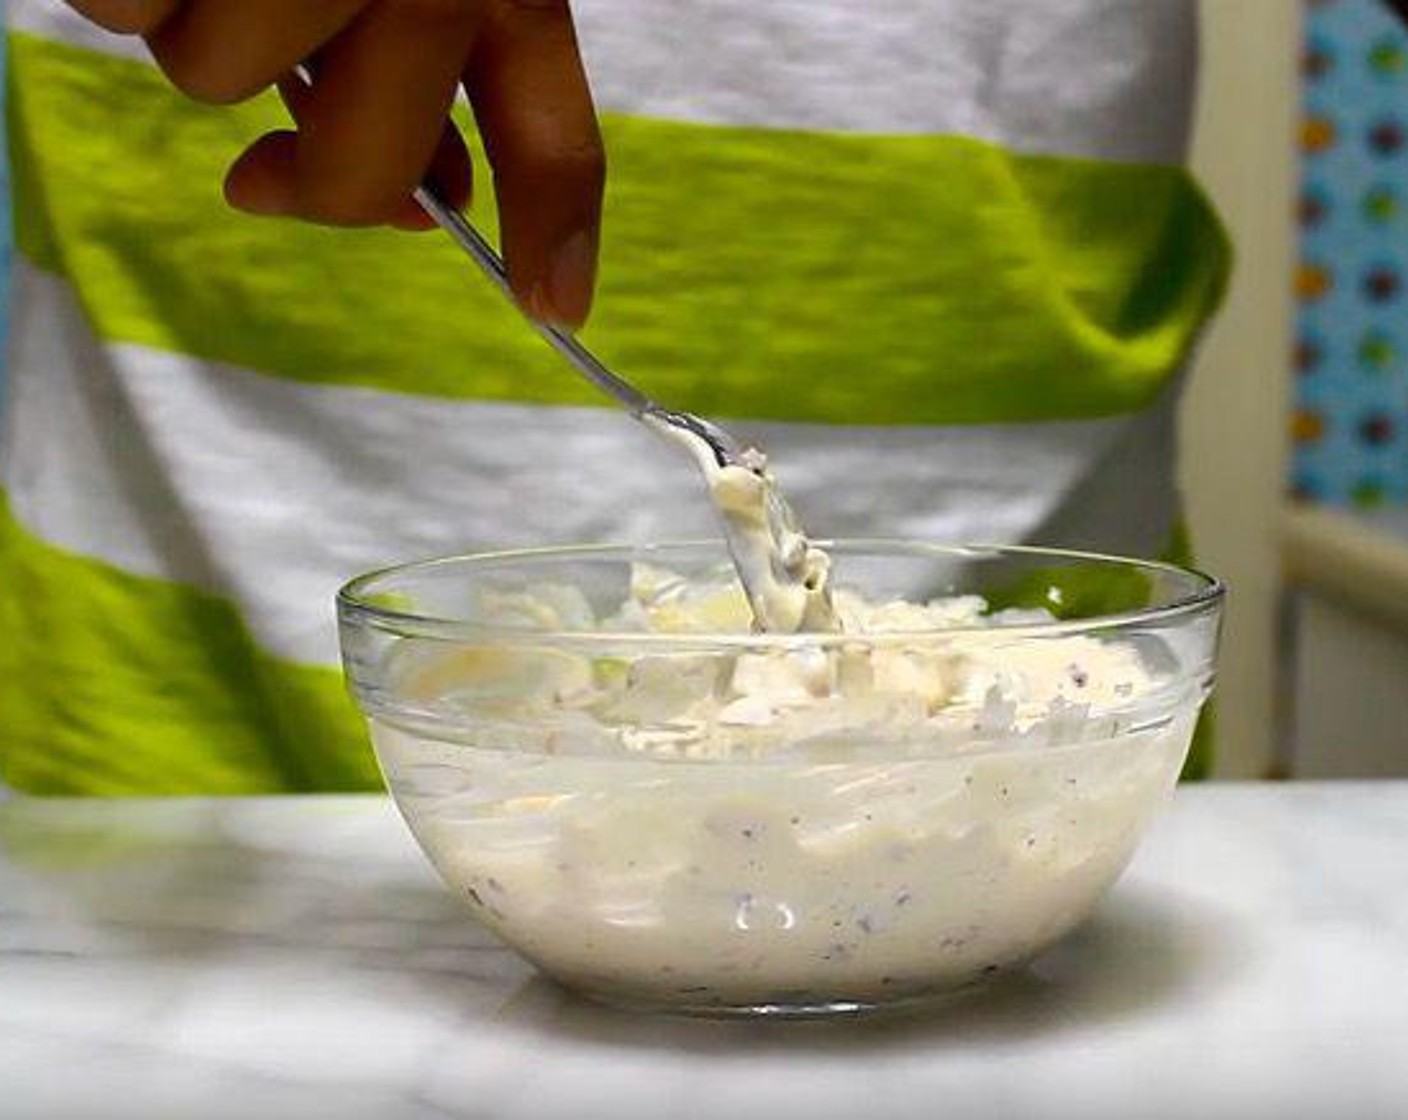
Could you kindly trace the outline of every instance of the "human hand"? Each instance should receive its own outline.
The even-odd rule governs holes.
[[[490,160],[499,212],[502,248],[514,293],[526,310],[540,320],[576,327],[587,317],[594,285],[605,158],[566,0],[68,0],[79,13],[114,32],[141,35],[172,84],[194,99],[214,103],[236,103],[278,84],[295,119],[295,129],[271,132],[257,139],[231,166],[224,189],[229,204],[251,213],[294,216],[335,225],[382,224],[421,230],[432,224],[410,197],[415,186],[427,177],[454,206],[467,202],[471,179],[469,156],[448,115],[458,87],[464,84]],[[306,89],[292,76],[299,65],[308,65],[313,81]]]

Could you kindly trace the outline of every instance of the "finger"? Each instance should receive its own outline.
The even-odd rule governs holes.
[[[181,0],[68,0],[68,4],[82,16],[110,31],[122,34],[145,34],[157,28],[177,7]]]
[[[295,215],[299,212],[297,176],[297,133],[285,129],[260,137],[234,162],[226,176],[224,192],[227,203],[240,210],[266,216]],[[443,201],[460,210],[468,204],[471,193],[471,162],[465,143],[452,123],[447,123],[427,177]],[[409,231],[423,231],[435,227],[435,221],[412,199],[408,199],[389,219],[389,225]],[[309,91],[301,79],[291,77],[279,83],[279,91],[296,123]]]
[[[424,179],[442,201],[454,208],[462,210],[468,205],[472,192],[472,168],[470,154],[454,123],[447,123]],[[401,229],[419,231],[435,228],[436,222],[411,198],[390,219],[389,224]]]
[[[376,224],[400,215],[413,187],[423,179],[442,141],[458,80],[469,57],[476,30],[473,4],[382,2],[365,9],[352,24],[319,51],[313,86],[301,97],[297,171],[298,212],[311,219],[342,225]],[[452,142],[443,158],[452,163],[464,149]],[[451,182],[468,182],[466,167]]]
[[[465,82],[494,173],[503,249],[514,294],[535,318],[568,326],[581,325],[590,309],[595,277],[605,165],[604,152],[566,0],[492,0]]]
[[[312,0],[290,3],[285,0],[188,0],[146,37],[153,56],[172,83],[192,98],[215,103],[240,101],[264,89],[348,25],[369,0]]]
[[[446,204],[461,210],[468,205],[472,191],[472,167],[468,150],[458,130],[452,121],[447,120],[424,180]],[[287,74],[277,84],[278,92],[294,121],[301,124],[311,91],[308,82],[296,74]],[[390,219],[388,223],[400,229],[419,231],[434,228],[435,222],[414,199],[409,199]],[[248,169],[242,169],[241,174],[249,174]],[[290,180],[289,190],[294,189]]]
[[[225,200],[234,208],[251,213],[270,216],[297,214],[297,134],[290,130],[281,130],[261,136],[240,155],[228,171],[224,186]]]

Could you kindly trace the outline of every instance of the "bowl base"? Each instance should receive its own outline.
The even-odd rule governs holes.
[[[859,1000],[841,997],[830,998],[813,994],[803,997],[731,1002],[726,1001],[692,1002],[679,996],[663,997],[556,982],[573,994],[601,1006],[628,1013],[722,1020],[814,1020],[864,1017],[901,1016],[906,1017],[937,1011],[980,995],[1002,976],[1011,975],[1012,968],[995,969],[956,985],[909,991],[884,1000]]]

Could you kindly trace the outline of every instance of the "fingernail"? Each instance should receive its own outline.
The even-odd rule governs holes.
[[[551,256],[545,284],[535,289],[530,296],[530,309],[539,319],[561,325],[578,327],[585,321],[591,306],[596,266],[595,233],[584,229],[576,232],[560,244]]]

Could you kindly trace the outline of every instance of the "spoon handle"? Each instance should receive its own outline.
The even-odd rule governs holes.
[[[608,369],[571,334],[555,326],[544,324],[530,318],[530,322],[540,335],[580,373],[635,416],[661,411],[647,396]],[[416,202],[475,262],[496,287],[512,301],[513,297],[502,258],[483,236],[456,210],[446,204],[429,188],[420,185],[413,193]]]

